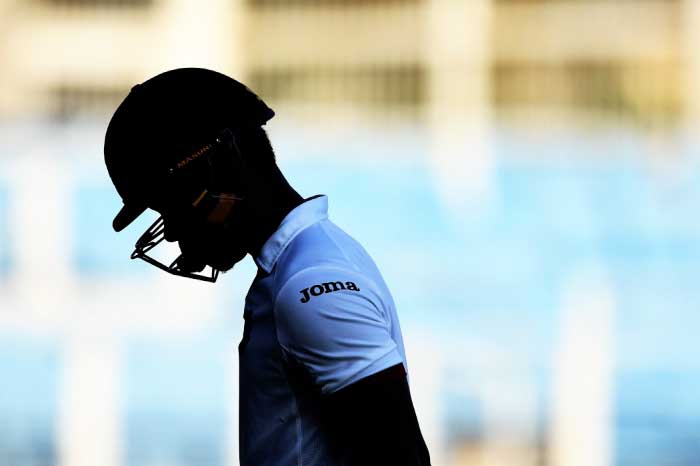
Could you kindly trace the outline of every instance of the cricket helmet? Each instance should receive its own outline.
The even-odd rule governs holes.
[[[124,204],[113,220],[114,231],[121,231],[146,210],[154,199],[167,193],[168,170],[196,155],[224,129],[229,128],[234,131],[248,127],[260,127],[275,115],[274,111],[246,86],[232,78],[216,71],[200,68],[180,68],[164,72],[134,86],[115,111],[107,127],[104,144],[104,157],[109,175]]]

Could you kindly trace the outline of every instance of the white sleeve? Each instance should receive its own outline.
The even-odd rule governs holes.
[[[381,297],[372,281],[356,271],[325,266],[306,269],[293,275],[280,289],[276,299],[274,309],[278,339],[287,357],[293,357],[307,369],[324,394],[333,392],[402,361],[395,342],[391,337],[391,321],[384,307]]]

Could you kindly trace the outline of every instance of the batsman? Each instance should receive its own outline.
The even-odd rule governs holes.
[[[138,238],[131,255],[176,276],[212,282],[250,254],[258,270],[245,298],[243,335],[239,344],[240,464],[246,466],[429,466],[430,460],[411,398],[407,363],[396,306],[377,266],[364,248],[328,218],[328,196],[319,194],[304,198],[289,184],[276,164],[276,157],[263,126],[274,116],[273,110],[243,84],[223,74],[202,68],[171,69],[134,86],[113,113],[105,134],[104,157],[109,176],[124,204],[112,222],[118,233],[149,208],[160,217]],[[178,243],[179,255],[164,263],[151,252],[164,240]]]

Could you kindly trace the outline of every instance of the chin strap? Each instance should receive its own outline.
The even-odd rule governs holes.
[[[244,199],[233,194],[223,193],[217,195],[209,193],[206,188],[191,205],[196,208],[203,204],[210,204],[210,206],[201,206],[208,212],[207,217],[207,222],[218,224],[223,224],[237,202]]]

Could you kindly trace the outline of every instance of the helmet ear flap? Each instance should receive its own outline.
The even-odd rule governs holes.
[[[214,149],[208,158],[209,170],[209,176],[208,185],[192,205],[201,210],[206,216],[209,223],[220,224],[225,223],[235,204],[243,200],[242,192],[246,191],[245,186],[245,163],[236,141],[236,134],[229,128],[225,128],[219,132],[214,144]]]

